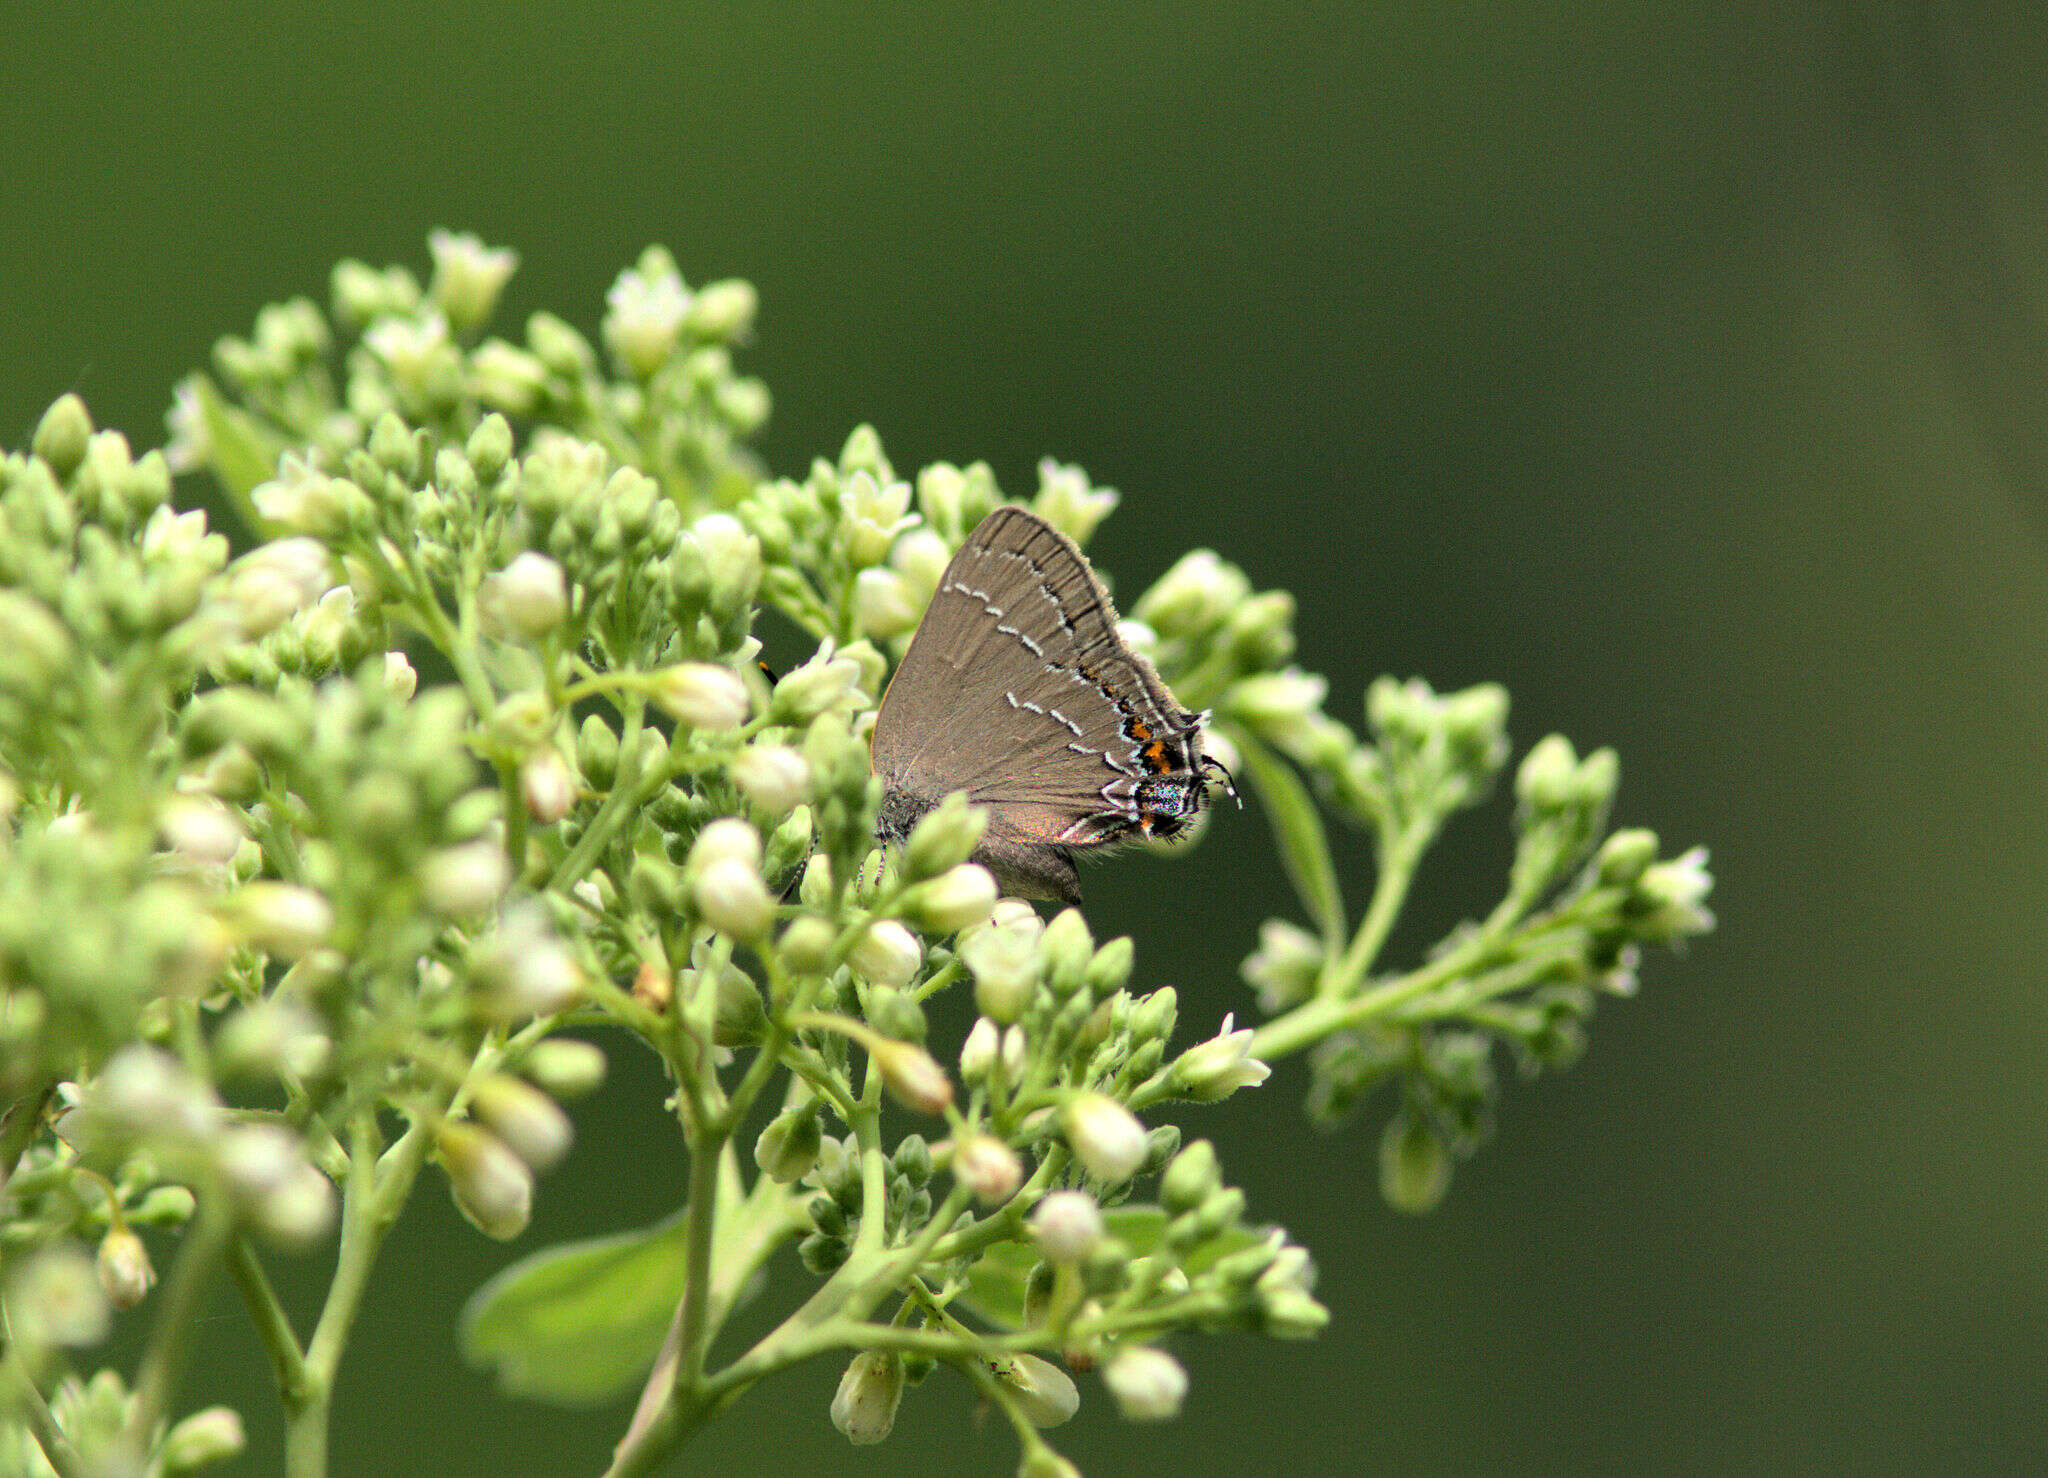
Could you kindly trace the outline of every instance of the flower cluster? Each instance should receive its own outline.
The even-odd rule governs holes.
[[[1508,761],[1505,695],[1382,681],[1369,689],[1363,737],[1324,713],[1326,681],[1294,666],[1293,603],[1206,550],[1189,554],[1133,603],[1124,631],[1189,706],[1214,710],[1209,745],[1260,800],[1306,921],[1267,920],[1243,971],[1266,1021],[1181,1034],[1177,991],[1142,976],[1130,939],[1097,940],[1078,909],[1043,917],[972,860],[986,817],[956,795],[881,849],[867,740],[877,702],[954,550],[1004,494],[985,464],[898,473],[867,427],[799,479],[769,479],[745,447],[769,400],[733,363],[757,312],[746,283],[689,284],[659,248],[617,278],[594,340],[543,312],[514,341],[489,329],[515,256],[436,232],[429,275],[343,263],[324,309],[303,298],[267,309],[178,392],[167,453],[137,456],[67,396],[0,470],[0,1093],[0,1291],[8,1321],[5,1465],[188,1472],[241,1447],[236,1414],[169,1410],[208,1274],[227,1268],[276,1368],[298,1478],[318,1473],[335,1370],[386,1232],[429,1167],[478,1231],[513,1239],[572,1135],[559,1101],[598,1087],[607,1061],[575,1028],[625,1030],[666,1064],[688,1200],[661,1226],[535,1253],[478,1292],[461,1330],[466,1353],[523,1396],[586,1402],[646,1381],[613,1471],[644,1474],[756,1381],[800,1359],[851,1358],[828,1417],[854,1443],[886,1438],[909,1391],[943,1365],[1010,1420],[1028,1473],[1073,1472],[1042,1434],[1080,1409],[1088,1372],[1128,1420],[1170,1418],[1190,1395],[1171,1340],[1226,1327],[1305,1337],[1325,1324],[1308,1252],[1254,1217],[1212,1148],[1163,1116],[1260,1086],[1283,1056],[1310,1055],[1312,1115],[1334,1124],[1389,1087],[1379,1179],[1394,1206],[1426,1210],[1490,1122],[1497,1044],[1529,1070],[1571,1061],[1596,996],[1633,992],[1639,952],[1710,928],[1704,852],[1662,859],[1648,831],[1605,832],[1617,764],[1546,738],[1517,771],[1516,852],[1503,900],[1412,969],[1378,960],[1422,856],[1450,814],[1479,800]],[[712,1344],[769,1259],[787,1250],[816,1282],[802,1306],[724,1366]],[[304,1338],[268,1285],[269,1249],[323,1242],[339,1227],[334,1284]],[[1045,461],[1031,506],[1081,542],[1119,502],[1076,467]],[[211,472],[258,541],[236,560],[202,513],[172,511],[171,470]],[[1326,815],[1369,832],[1379,861],[1370,900],[1353,920],[1322,829]],[[156,1323],[135,1382],[76,1365],[128,1308]],[[755,621],[771,609],[808,636],[811,652],[778,676],[762,666]],[[960,1040],[936,1040],[926,1005],[951,989],[975,1007]],[[569,1291],[605,1282],[604,1327]]]

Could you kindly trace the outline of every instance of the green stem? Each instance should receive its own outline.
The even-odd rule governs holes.
[[[304,1354],[288,1319],[246,1234],[238,1232],[230,1241],[227,1253],[228,1268],[272,1363],[282,1400],[288,1411],[303,1400],[306,1375]]]
[[[129,1417],[120,1438],[119,1448],[138,1465],[153,1441],[159,1424],[165,1417],[190,1347],[189,1331],[203,1304],[207,1283],[218,1264],[233,1227],[232,1214],[219,1193],[210,1191],[201,1198],[198,1213],[189,1227],[166,1283],[148,1347],[139,1369]]]
[[[1327,968],[1317,986],[1318,997],[1340,999],[1349,996],[1370,969],[1400,913],[1413,880],[1418,862],[1435,831],[1434,821],[1413,821],[1393,836],[1382,850],[1373,897],[1349,947],[1334,969]]]
[[[704,1138],[692,1144],[686,1231],[686,1283],[681,1305],[681,1354],[675,1380],[679,1394],[693,1394],[701,1382],[705,1368],[712,1251],[716,1226],[718,1162],[725,1140]]]

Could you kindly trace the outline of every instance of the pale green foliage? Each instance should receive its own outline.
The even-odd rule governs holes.
[[[326,312],[303,299],[268,310],[179,391],[168,465],[215,474],[262,543],[234,563],[199,513],[172,514],[166,457],[138,459],[67,397],[0,472],[0,991],[6,1411],[0,1471],[123,1472],[207,1463],[240,1445],[232,1412],[168,1423],[204,1282],[225,1262],[278,1370],[293,1473],[320,1473],[334,1368],[384,1235],[431,1157],[478,1229],[517,1237],[568,1130],[547,1092],[594,1087],[604,1063],[563,1028],[623,1028],[662,1056],[692,1179],[678,1219],[509,1268],[472,1305],[464,1346],[523,1395],[592,1401],[654,1369],[614,1470],[645,1473],[724,1403],[781,1366],[830,1352],[856,1357],[830,1416],[856,1442],[880,1441],[935,1363],[951,1366],[1012,1421],[1034,1471],[1062,1465],[1038,1432],[1092,1398],[1034,1351],[1095,1361],[1127,1415],[1171,1416],[1187,1377],[1154,1341],[1224,1327],[1304,1337],[1325,1323],[1306,1251],[1253,1221],[1210,1146],[1148,1119],[1167,1100],[1212,1103],[1264,1082],[1272,1059],[1313,1047],[1312,1114],[1333,1123],[1390,1085],[1380,1180],[1393,1205],[1425,1211],[1487,1128],[1497,1041],[1528,1070],[1570,1062],[1597,993],[1632,991],[1637,946],[1706,929],[1704,853],[1661,862],[1647,832],[1602,839],[1617,766],[1552,737],[1533,749],[1517,781],[1519,846],[1503,901],[1406,974],[1374,971],[1419,859],[1450,814],[1482,799],[1508,755],[1505,694],[1376,682],[1362,738],[1323,712],[1325,681],[1293,667],[1292,600],[1198,550],[1133,602],[1128,630],[1259,796],[1308,925],[1267,920],[1244,970],[1270,1020],[1173,1046],[1176,994],[1135,983],[1130,940],[1097,941],[1078,910],[1043,920],[969,862],[983,817],[957,802],[935,808],[895,856],[877,855],[866,733],[890,670],[958,542],[1002,496],[985,465],[899,474],[866,427],[799,480],[770,480],[743,446],[769,402],[731,362],[756,306],[742,282],[691,289],[659,248],[618,279],[597,339],[537,313],[518,344],[486,334],[512,255],[437,232],[432,279],[344,263]],[[752,1348],[718,1367],[710,1345],[763,1264],[785,1246],[819,1282],[813,1296]],[[267,1286],[265,1246],[316,1242],[343,1225],[330,1299],[310,1336],[294,1331]],[[1118,501],[1077,468],[1044,462],[1034,506],[1082,540]],[[69,1373],[106,1327],[112,1302],[156,1323],[136,1381]],[[1323,834],[1324,812],[1373,836],[1380,868],[1355,924]],[[818,645],[778,682],[756,663],[755,621],[771,608]],[[925,1000],[970,989],[981,1015],[965,1043],[928,1040]],[[133,1228],[184,1226],[161,1287]]]

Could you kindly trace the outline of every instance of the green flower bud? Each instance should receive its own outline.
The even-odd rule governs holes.
[[[1039,944],[1039,953],[1045,964],[1045,975],[1056,996],[1063,1000],[1073,994],[1083,985],[1095,946],[1085,919],[1077,908],[1063,909],[1047,926]]]
[[[600,715],[593,713],[586,717],[579,728],[576,755],[577,767],[588,782],[598,791],[608,791],[615,781],[619,749],[619,736]]]
[[[93,430],[90,417],[82,399],[76,393],[67,393],[52,403],[39,422],[31,440],[31,451],[60,479],[68,479],[84,459]]]
[[[1101,522],[1117,505],[1120,497],[1114,488],[1094,488],[1085,472],[1079,466],[1063,465],[1048,456],[1038,463],[1039,487],[1032,504],[1033,510],[1080,546],[1084,545]]]
[[[1561,735],[1552,734],[1539,741],[1526,755],[1517,772],[1515,790],[1518,800],[1533,813],[1544,813],[1560,810],[1571,803],[1577,768],[1577,759],[1570,741]]]
[[[1237,568],[1222,561],[1212,550],[1196,550],[1185,555],[1140,598],[1129,612],[1132,618],[1151,627],[1164,639],[1196,639],[1216,630],[1251,594],[1249,582]]]
[[[334,910],[325,897],[313,889],[269,880],[248,883],[229,900],[231,918],[240,924],[244,936],[253,946],[281,959],[297,960],[322,943],[334,925]]]
[[[1272,1337],[1283,1338],[1311,1338],[1318,1334],[1330,1321],[1329,1311],[1305,1292],[1286,1290],[1269,1296],[1262,1296],[1259,1301],[1260,1331]]]
[[[471,432],[464,448],[466,458],[480,481],[487,484],[495,481],[510,461],[514,450],[514,438],[509,424],[503,415],[494,412],[483,417]]]
[[[587,340],[565,321],[550,313],[538,312],[530,317],[526,326],[528,346],[551,373],[573,381],[582,379],[594,373],[596,368],[596,356]]]
[[[843,483],[841,497],[845,545],[850,562],[858,569],[883,563],[897,535],[914,524],[914,517],[907,515],[912,488],[906,482],[881,480],[864,469],[853,472]]]
[[[792,921],[779,938],[776,948],[785,968],[795,975],[819,974],[826,967],[830,951],[837,938],[837,932],[827,920],[811,915],[804,915]]]
[[[915,935],[902,925],[892,920],[880,920],[870,924],[848,955],[848,961],[856,971],[872,982],[897,986],[907,985],[917,972],[922,959],[922,948]]]
[[[150,1226],[181,1226],[188,1223],[196,1208],[196,1198],[188,1188],[181,1186],[158,1186],[146,1193],[137,1207],[128,1214],[131,1224]]]
[[[829,1409],[832,1423],[853,1445],[871,1445],[883,1441],[891,1432],[904,1386],[902,1360],[894,1351],[866,1351],[855,1356],[842,1379]]]
[[[750,977],[736,967],[726,966],[718,974],[713,1029],[713,1043],[724,1048],[759,1042],[765,1034],[766,1016],[759,989]]]
[[[908,633],[916,627],[924,609],[916,590],[902,574],[890,568],[878,566],[861,570],[856,577],[853,600],[859,631],[866,637],[883,640]]]
[[[761,1171],[778,1184],[793,1184],[807,1174],[817,1162],[822,1136],[816,1100],[809,1101],[778,1116],[766,1126],[756,1142],[754,1158]]]
[[[1321,939],[1285,920],[1269,919],[1260,925],[1258,948],[1242,963],[1240,975],[1257,991],[1259,1007],[1272,1015],[1306,999],[1313,990],[1327,957]]]
[[[1184,1147],[1168,1166],[1162,1179],[1159,1192],[1161,1205],[1170,1213],[1177,1214],[1193,1212],[1221,1187],[1220,1169],[1213,1146],[1208,1140],[1198,1140]]]
[[[602,1085],[608,1065],[603,1050],[595,1044],[572,1038],[550,1038],[535,1044],[526,1058],[525,1069],[535,1082],[556,1098],[573,1098],[586,1095]]]
[[[1232,655],[1243,669],[1254,671],[1267,669],[1283,661],[1294,652],[1295,641],[1291,628],[1295,607],[1294,597],[1286,591],[1267,591],[1253,596],[1233,609],[1227,621],[1223,639]]]
[[[1134,945],[1128,935],[1110,940],[1096,950],[1086,970],[1084,980],[1088,993],[1097,1000],[1106,999],[1124,987],[1130,978],[1134,960]]]
[[[770,713],[775,722],[797,726],[809,725],[819,715],[845,708],[867,706],[867,695],[860,690],[861,669],[858,661],[826,644],[807,662],[784,675],[774,688]]]
[[[862,1039],[873,1062],[882,1075],[884,1088],[900,1103],[914,1112],[930,1115],[938,1115],[952,1102],[953,1092],[951,1083],[941,1066],[921,1047],[879,1036]]]
[[[1645,940],[1666,943],[1712,930],[1715,916],[1703,906],[1714,882],[1708,870],[1708,851],[1697,845],[1674,859],[1656,863],[1644,870],[1628,907],[1635,926]]]
[[[1177,1019],[1177,993],[1173,987],[1165,986],[1137,1000],[1131,1010],[1129,1021],[1129,1031],[1134,1043],[1165,1042],[1171,1038]]]
[[[1656,857],[1659,841],[1655,833],[1646,829],[1632,828],[1617,831],[1607,838],[1600,848],[1596,861],[1597,877],[1601,887],[1632,888]]]
[[[1448,1190],[1452,1167],[1450,1150],[1429,1123],[1420,1116],[1402,1109],[1387,1124],[1380,1143],[1380,1184],[1384,1199],[1396,1210],[1418,1215],[1434,1210]]]
[[[692,331],[706,338],[730,340],[744,337],[751,329],[758,305],[758,296],[752,284],[742,279],[726,279],[707,284],[698,291],[688,309],[687,324]]]
[[[899,1040],[922,1044],[925,1038],[927,1026],[922,1006],[911,993],[880,985],[871,988],[867,1013],[868,1022],[882,1034]]]

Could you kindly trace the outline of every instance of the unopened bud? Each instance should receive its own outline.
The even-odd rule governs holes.
[[[436,1129],[436,1148],[449,1177],[452,1195],[458,1208],[480,1231],[497,1240],[508,1240],[523,1231],[530,1217],[533,1180],[527,1165],[497,1137],[471,1125],[450,1121]]]
[[[1050,1193],[1040,1200],[1029,1221],[1032,1236],[1042,1255],[1055,1264],[1077,1265],[1094,1249],[1104,1236],[1104,1225],[1098,1203],[1084,1191],[1062,1190]]]
[[[279,958],[296,960],[323,942],[335,921],[332,907],[324,896],[310,888],[274,881],[255,881],[244,886],[231,902],[252,945]]]
[[[559,822],[574,809],[578,793],[577,781],[567,762],[554,747],[548,746],[528,755],[519,768],[519,782],[521,797],[530,816],[543,826]]]
[[[1047,978],[1056,996],[1065,999],[1082,986],[1095,946],[1085,919],[1077,908],[1064,909],[1047,925],[1039,947]]]
[[[1022,1165],[1014,1150],[992,1135],[974,1132],[956,1142],[952,1162],[952,1174],[985,1206],[994,1206],[1006,1200],[1016,1191],[1022,1180]]]
[[[871,923],[848,955],[848,963],[871,982],[901,987],[908,984],[915,975],[922,960],[922,948],[914,934],[897,921],[884,919]]]
[[[489,625],[505,633],[535,641],[559,627],[569,612],[566,578],[560,565],[544,554],[529,550],[518,555],[503,571],[485,577],[478,595],[479,611]]]
[[[505,1074],[489,1074],[475,1083],[471,1103],[477,1118],[491,1128],[532,1170],[545,1171],[558,1162],[569,1146],[572,1135],[570,1121],[557,1104],[546,1094],[521,1079]]]
[[[929,882],[919,885],[907,902],[925,931],[936,934],[952,933],[978,924],[987,918],[998,896],[997,880],[984,868],[974,863],[963,863]]]
[[[1072,1379],[1056,1366],[1036,1356],[1025,1354],[1009,1354],[992,1358],[989,1363],[990,1373],[1009,1390],[1017,1408],[1035,1427],[1047,1427],[1061,1424],[1073,1416],[1079,1405],[1079,1393]]]
[[[607,1064],[603,1050],[595,1044],[572,1038],[550,1038],[535,1045],[526,1059],[525,1069],[534,1082],[557,1098],[576,1098],[594,1091],[604,1080]]]
[[[730,732],[746,721],[752,701],[744,683],[731,669],[713,663],[693,662],[672,666],[655,675],[652,695],[656,703],[683,725],[709,732]]]
[[[116,1310],[126,1310],[139,1304],[156,1281],[155,1271],[141,1239],[126,1227],[117,1225],[102,1239],[95,1262],[99,1282],[109,1301]]]
[[[939,1115],[953,1100],[953,1087],[943,1068],[922,1047],[888,1038],[876,1036],[867,1042],[872,1059],[882,1074],[884,1086],[897,1101],[913,1111],[929,1115]]]
[[[989,1017],[978,1017],[966,1038],[959,1058],[959,1067],[962,1080],[972,1086],[977,1085],[988,1075],[994,1064],[999,1044],[999,1029]]]
[[[160,1461],[166,1478],[176,1478],[223,1462],[240,1454],[246,1445],[244,1426],[238,1413],[226,1406],[215,1406],[193,1413],[171,1427],[160,1451]]]
[[[479,913],[496,902],[510,882],[510,865],[502,847],[495,841],[479,840],[441,849],[422,862],[420,874],[422,893],[429,907],[446,918],[459,918]]]
[[[1118,1186],[1129,1180],[1144,1163],[1148,1147],[1145,1128],[1126,1107],[1103,1094],[1091,1091],[1074,1094],[1062,1112],[1061,1124],[1069,1144],[1077,1158],[1093,1177],[1107,1186]]]
[[[1127,1421],[1160,1421],[1177,1417],[1189,1386],[1187,1373],[1177,1360],[1163,1351],[1145,1345],[1125,1345],[1103,1367],[1102,1378]]]
[[[737,857],[722,857],[693,872],[691,879],[691,899],[704,922],[738,940],[751,941],[764,937],[774,918],[775,902],[755,868]]]
[[[809,765],[800,751],[783,745],[753,745],[743,749],[734,759],[730,772],[735,785],[754,803],[770,816],[782,817],[805,800],[808,795],[811,777]]]
[[[822,1131],[815,1101],[780,1114],[764,1128],[756,1143],[754,1155],[757,1166],[772,1180],[780,1184],[793,1184],[807,1174],[817,1162],[822,1142]]]

